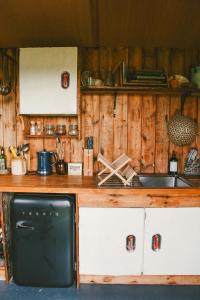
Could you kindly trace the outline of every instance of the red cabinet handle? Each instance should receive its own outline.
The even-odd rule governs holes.
[[[126,238],[126,247],[127,251],[132,252],[135,250],[136,246],[136,237],[133,235],[128,235]]]
[[[69,72],[65,71],[61,74],[61,85],[63,89],[67,89],[69,86],[70,80],[70,76]]]
[[[162,238],[160,234],[154,234],[152,237],[152,249],[153,251],[157,251],[160,250],[161,246],[161,242]]]

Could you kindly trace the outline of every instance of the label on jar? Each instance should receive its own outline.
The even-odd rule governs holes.
[[[170,162],[170,172],[177,172],[178,165],[177,162],[172,162],[174,161]]]

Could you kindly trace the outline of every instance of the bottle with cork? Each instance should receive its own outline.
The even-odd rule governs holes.
[[[177,175],[178,173],[178,159],[177,159],[175,151],[173,151],[172,154],[171,158],[169,160],[169,174],[172,175]]]

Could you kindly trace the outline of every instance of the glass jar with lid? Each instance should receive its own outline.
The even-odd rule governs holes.
[[[57,124],[56,127],[56,134],[61,135],[65,135],[66,133],[66,125],[62,124]]]
[[[55,126],[51,124],[46,124],[44,127],[44,134],[47,135],[54,135],[55,131]]]
[[[68,135],[73,136],[77,136],[78,134],[78,125],[74,124],[70,124],[72,125],[69,125],[69,130]]]

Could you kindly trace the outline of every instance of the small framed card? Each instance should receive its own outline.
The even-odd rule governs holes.
[[[68,175],[82,175],[82,163],[68,163]]]

